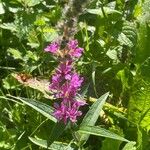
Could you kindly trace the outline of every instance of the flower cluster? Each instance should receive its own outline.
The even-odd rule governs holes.
[[[56,42],[52,43],[45,48],[45,52],[49,52],[59,57],[60,53],[62,53],[64,58],[60,63],[55,72],[52,76],[51,82],[49,86],[49,88],[53,93],[55,98],[60,100],[59,103],[55,103],[54,105],[55,111],[54,110],[54,115],[58,120],[62,120],[65,124],[69,121],[72,121],[70,122],[74,123],[77,121],[77,117],[82,115],[82,113],[83,112],[79,111],[80,106],[86,105],[85,104],[85,102],[80,100],[77,100],[77,95],[83,81],[83,77],[80,77],[75,70],[73,66],[73,64],[76,58],[78,58],[82,55],[83,49],[78,46],[78,41],[76,40],[70,40],[64,49],[60,50],[60,46],[59,43]],[[65,57],[66,54],[69,57]]]

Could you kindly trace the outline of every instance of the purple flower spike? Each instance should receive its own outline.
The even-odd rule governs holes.
[[[58,51],[60,47],[57,42],[52,43],[45,48],[46,53],[47,52],[50,52],[54,54],[58,54],[57,57],[61,51],[61,55],[60,63],[52,76],[51,82],[49,86],[49,88],[53,94],[55,99],[59,99],[60,100],[59,102],[54,104],[54,108],[55,108],[53,115],[59,120],[57,121],[63,121],[65,125],[68,121],[69,121],[73,123],[77,122],[77,117],[81,116],[83,112],[79,111],[80,107],[86,104],[84,101],[78,101],[77,98],[78,92],[80,89],[81,85],[83,81],[83,77],[80,77],[80,76],[75,70],[73,65],[75,61],[75,58],[79,58],[82,54],[83,50],[83,48],[78,47],[78,41],[76,40],[70,40],[65,48],[60,51],[59,51]]]
[[[49,44],[44,50],[44,51],[53,53],[53,54],[57,53],[57,52],[59,48],[59,46],[57,42],[56,42]]]

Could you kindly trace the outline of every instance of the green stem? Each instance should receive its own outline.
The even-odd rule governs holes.
[[[38,125],[34,131],[29,135],[32,136],[39,128],[41,126],[47,121],[49,120],[47,119],[44,120],[44,121],[39,124],[41,125]]]

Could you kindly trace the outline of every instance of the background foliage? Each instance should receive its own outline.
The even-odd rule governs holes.
[[[85,78],[84,89],[88,87],[85,97],[89,105],[83,110],[86,114],[88,108],[99,97],[108,91],[110,91],[109,97],[103,108],[96,123],[99,127],[104,127],[120,135],[133,142],[126,143],[117,140],[91,135],[86,143],[83,147],[90,150],[150,150],[150,49],[150,0],[93,0],[83,11],[78,20],[78,29],[75,36],[79,41],[81,46],[85,48],[84,55],[77,63],[78,70]],[[48,139],[54,124],[52,121],[47,119],[38,112],[28,106],[23,104],[17,99],[8,98],[8,94],[18,97],[24,97],[38,101],[51,106],[53,102],[50,96],[43,90],[43,85],[47,85],[49,79],[57,64],[54,58],[50,54],[45,54],[43,50],[46,45],[55,39],[59,38],[63,31],[58,31],[57,24],[61,19],[62,12],[65,1],[49,0],[0,0],[0,36],[1,40],[0,69],[0,83],[1,87],[0,92],[0,149],[8,149],[23,150],[28,149],[32,150],[40,149],[44,149],[45,141],[40,141],[40,139]],[[40,86],[34,85],[27,86],[23,83],[18,82],[14,76],[19,73],[28,74],[28,78],[37,78],[41,82]],[[59,149],[63,142],[62,148],[72,141],[72,136],[67,129],[57,140],[60,143],[54,143],[53,149]],[[86,131],[88,129],[83,127],[82,131]],[[31,138],[35,135],[37,138]],[[92,131],[96,131],[95,127]]]

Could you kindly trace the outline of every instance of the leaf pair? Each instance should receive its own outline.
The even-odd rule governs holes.
[[[98,126],[94,126],[98,118],[104,104],[109,95],[109,92],[103,95],[92,105],[90,109],[85,116],[81,124],[78,132],[81,134],[79,140],[79,146],[83,145],[84,144],[85,144],[88,139],[90,134],[93,135],[105,137],[114,139],[122,141],[129,142],[129,141],[122,137],[116,134]]]

